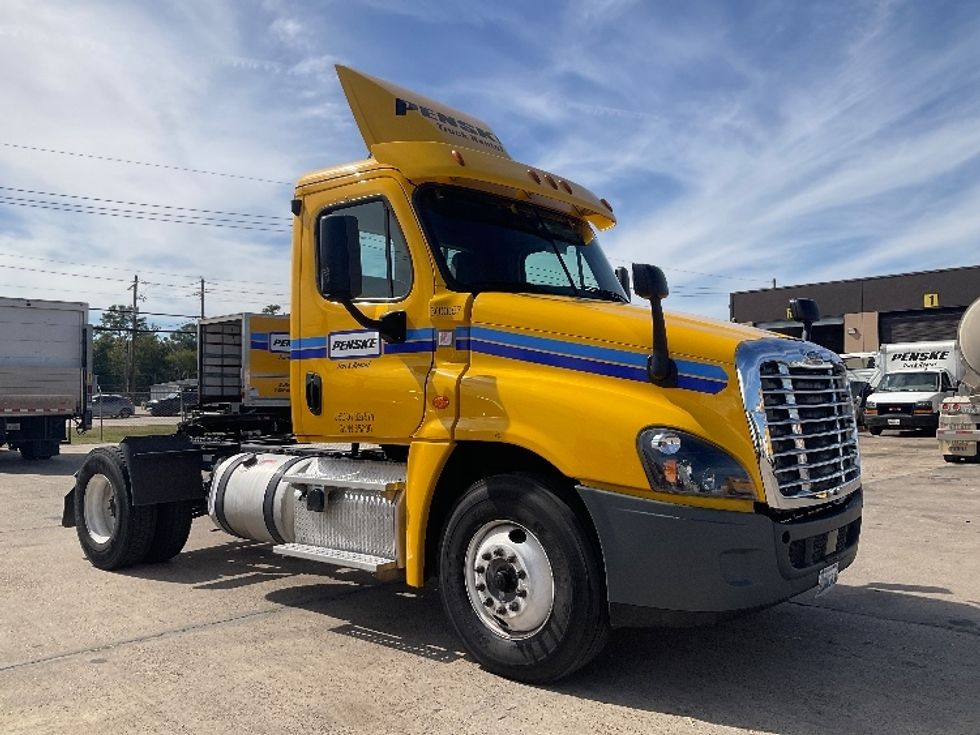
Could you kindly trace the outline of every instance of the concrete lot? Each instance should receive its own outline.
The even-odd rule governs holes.
[[[86,450],[77,446],[48,463],[24,463],[14,451],[0,454],[0,733],[348,733],[731,733],[979,733],[980,725],[980,465],[945,465],[931,437],[863,436],[866,512],[860,554],[834,591],[818,600],[808,594],[763,613],[705,629],[619,631],[596,664],[554,687],[530,687],[488,675],[458,650],[435,591],[414,592],[399,584],[376,584],[369,575],[276,557],[267,546],[240,542],[212,529],[209,518],[196,520],[187,550],[170,563],[109,574],[93,569],[82,556],[74,531],[59,527],[62,498]]]

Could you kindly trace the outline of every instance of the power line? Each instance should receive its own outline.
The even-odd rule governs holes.
[[[154,203],[137,202],[102,198],[98,197],[52,192],[5,186],[0,186],[0,190],[9,191],[21,194],[29,194],[43,196],[64,198],[140,207],[176,210],[250,218],[277,220],[281,223],[291,222],[291,217],[261,214],[232,212]]]
[[[294,182],[270,179],[252,176],[236,174],[164,164],[92,154],[82,153],[4,142],[0,142],[0,146],[15,149],[61,155],[79,158],[98,160],[109,162],[179,171],[234,179],[255,181],[263,183],[292,186]]]
[[[231,224],[237,220],[177,214],[147,212],[136,210],[70,203],[0,195],[0,204],[65,212],[117,217],[121,218],[204,226],[268,232],[284,233],[290,230],[257,226],[253,224]]]
[[[95,263],[88,263],[36,256],[25,255],[8,251],[0,250],[0,255],[35,261],[46,262],[62,265],[70,265],[82,267],[132,272],[132,267],[117,266]],[[197,275],[189,273],[168,272],[141,268],[136,268],[142,273],[170,276],[181,278],[198,279]],[[253,281],[239,280],[227,278],[222,278],[218,280],[206,279],[212,283],[216,282],[223,283],[236,283],[248,285],[274,286],[274,284]]]

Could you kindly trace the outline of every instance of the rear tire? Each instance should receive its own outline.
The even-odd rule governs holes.
[[[19,448],[22,459],[30,461],[41,460],[46,460],[58,454],[60,450],[59,443],[55,441],[34,441],[23,444]]]
[[[177,501],[156,506],[157,514],[155,531],[148,551],[143,560],[146,563],[155,563],[167,561],[180,553],[187,541],[193,520],[192,509],[192,502],[184,501]]]
[[[440,555],[440,588],[448,618],[470,652],[485,669],[509,678],[536,683],[555,681],[586,665],[602,650],[610,633],[601,564],[594,544],[576,514],[552,491],[552,480],[529,474],[503,474],[480,480],[469,489],[453,511],[443,534]]]
[[[77,474],[74,494],[76,531],[84,553],[93,565],[103,570],[113,570],[139,563],[145,558],[154,539],[157,515],[156,506],[132,506],[131,489],[128,468],[122,451],[115,446],[92,450]]]
[[[883,429],[879,427],[869,427],[868,431],[871,435],[876,436],[881,435]]]

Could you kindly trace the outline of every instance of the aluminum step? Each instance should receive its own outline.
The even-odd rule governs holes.
[[[272,547],[273,552],[285,556],[299,558],[339,566],[359,569],[374,573],[378,573],[397,569],[397,564],[395,560],[362,553],[340,550],[298,543],[288,543]]]
[[[285,480],[294,485],[316,485],[329,487],[393,493],[404,489],[407,470],[407,466],[403,463],[347,458],[319,457],[301,473],[286,475]]]

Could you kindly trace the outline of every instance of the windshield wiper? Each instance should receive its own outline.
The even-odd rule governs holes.
[[[612,290],[598,287],[584,287],[583,289],[586,294],[598,296],[605,300],[616,301],[622,303],[630,303],[630,300],[620,293]]]

